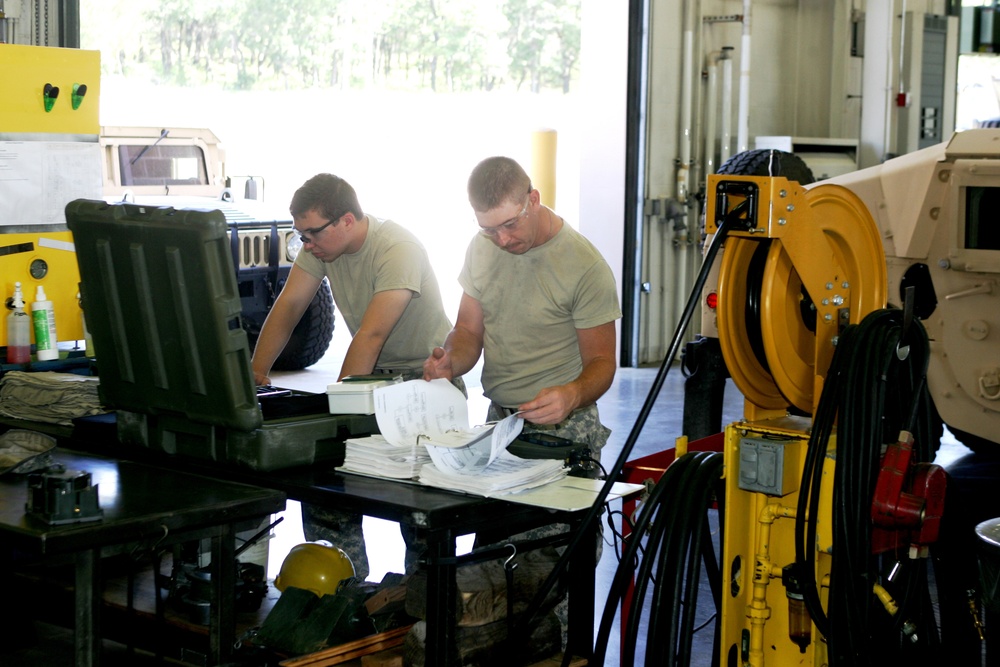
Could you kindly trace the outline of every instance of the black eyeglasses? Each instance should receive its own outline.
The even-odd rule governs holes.
[[[304,231],[299,234],[299,238],[303,244],[311,244],[315,243],[314,239],[317,234],[340,220],[347,213],[345,213],[316,228]]]

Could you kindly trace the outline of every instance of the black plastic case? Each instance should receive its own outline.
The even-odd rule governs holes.
[[[100,381],[99,391],[104,406],[116,410],[118,439],[175,455],[195,457],[267,471],[324,461],[343,462],[346,439],[378,432],[374,417],[369,415],[333,415],[319,408],[312,414],[264,420],[250,365],[251,354],[240,317],[241,310],[226,219],[221,211],[160,208],[80,199],[66,205],[66,221],[73,234],[80,271],[83,307],[93,340]],[[326,397],[302,396],[321,407]]]

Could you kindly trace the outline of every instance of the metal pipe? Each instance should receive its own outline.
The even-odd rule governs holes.
[[[545,128],[533,132],[531,139],[531,175],[532,183],[539,191],[542,204],[554,209],[556,205],[557,141],[557,133],[555,129]]]
[[[692,107],[694,103],[693,85],[694,59],[694,21],[695,9],[693,0],[686,0],[683,9],[684,30],[682,40],[681,84],[680,117],[679,160],[676,177],[676,197],[679,202],[686,203],[690,188],[690,173],[692,146]]]
[[[749,109],[749,87],[751,52],[750,46],[751,42],[751,0],[744,0],[741,44],[740,67],[740,76],[737,141],[739,153],[748,149],[749,131],[748,127]]]
[[[710,56],[707,66],[706,99],[706,106],[704,114],[705,120],[704,171],[705,176],[716,173],[716,162],[715,158],[718,104],[718,63],[719,56],[717,53]]]
[[[733,74],[733,62],[730,56],[733,46],[724,46],[720,58],[722,65],[722,98],[720,164],[724,163],[732,154],[731,137],[733,102],[732,96]]]
[[[770,578],[775,576],[780,577],[781,568],[772,563],[769,549],[771,530],[774,521],[780,518],[795,518],[796,508],[775,503],[764,505],[758,517],[757,541],[755,547],[754,570],[751,600],[745,610],[750,623],[749,658],[747,664],[751,667],[764,667],[764,627],[771,614],[771,609],[767,604],[766,593]]]

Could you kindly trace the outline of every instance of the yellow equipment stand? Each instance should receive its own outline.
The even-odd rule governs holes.
[[[886,305],[887,280],[884,254],[876,225],[862,202],[851,192],[833,184],[807,189],[782,177],[709,176],[708,233],[716,232],[716,222],[749,198],[755,203],[725,239],[718,289],[718,328],[723,355],[734,381],[745,397],[745,419],[726,427],[724,458],[726,506],[722,569],[721,665],[827,665],[826,645],[782,576],[783,568],[795,561],[795,515],[811,425],[809,417],[789,416],[789,411],[814,414],[840,331]],[[833,457],[826,457],[820,495],[815,573],[824,606],[834,547],[831,534]]]

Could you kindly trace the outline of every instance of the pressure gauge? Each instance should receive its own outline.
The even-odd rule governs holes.
[[[47,263],[44,259],[37,258],[31,261],[29,272],[32,278],[39,281],[47,275],[49,268]]]

